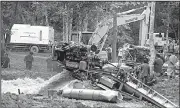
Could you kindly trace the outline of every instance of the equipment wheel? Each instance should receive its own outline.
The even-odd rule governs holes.
[[[36,46],[32,46],[30,49],[30,51],[34,53],[38,53],[39,52],[39,48]]]

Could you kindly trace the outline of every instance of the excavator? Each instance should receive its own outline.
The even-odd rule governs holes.
[[[142,8],[135,9],[127,11],[122,13],[118,13],[117,16],[118,14],[117,21],[117,26],[121,26],[127,24],[138,21],[140,21],[140,31],[139,35],[140,45],[143,46],[144,46],[146,41],[145,40],[147,39],[148,31],[148,25],[149,21],[150,9],[146,7],[142,7]],[[111,28],[112,30],[113,24],[112,25],[113,21],[113,18],[109,18],[111,19],[105,19],[101,22],[98,25],[98,26],[92,36],[89,40],[89,45],[96,45],[98,48],[99,52],[101,52],[106,40],[108,35],[108,32]],[[144,13],[138,14],[133,14],[127,15],[127,14],[132,12],[136,10],[142,9],[144,8],[146,9],[142,12]]]
[[[125,70],[124,68],[120,68],[120,66],[114,64],[109,62],[110,61],[104,61],[99,58],[95,52],[102,52],[103,47],[106,39],[108,35],[108,31],[113,27],[112,24],[113,20],[111,17],[110,19],[106,19],[101,22],[100,23],[90,39],[87,45],[72,42],[66,43],[61,44],[63,45],[58,46],[58,45],[54,47],[53,54],[53,58],[57,61],[64,65],[65,69],[70,71],[71,75],[75,78],[81,80],[91,80],[92,84],[101,88],[105,90],[110,90],[108,89],[119,91],[123,96],[127,96],[138,100],[144,100],[154,104],[155,105],[161,108],[178,108],[179,106],[175,104],[156,91],[151,88],[136,78],[132,73],[136,73],[137,68],[133,68],[129,70]],[[148,34],[148,27],[150,11],[150,7],[146,6],[148,7],[137,8],[140,9],[145,9],[141,14],[127,15],[127,13],[130,13],[138,9],[135,9],[120,13],[118,13],[117,22],[118,26],[126,24],[137,21],[140,21],[140,31],[139,36],[141,41],[140,42],[141,46],[145,46],[145,41]],[[107,71],[103,69],[104,65],[108,64],[114,67],[115,68],[111,71]]]

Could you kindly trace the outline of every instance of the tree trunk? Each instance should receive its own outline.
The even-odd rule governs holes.
[[[69,17],[67,16],[69,16],[68,9],[68,4],[66,3],[64,3],[64,8],[65,12],[64,10],[63,21],[63,40],[64,42],[68,42],[69,40],[69,39],[68,36],[69,38],[68,33],[68,21]]]
[[[18,6],[19,2],[16,2],[15,8],[14,17],[13,24],[12,25],[17,21],[17,17],[18,11],[17,13],[18,9]]]
[[[150,72],[152,76],[154,73],[153,69],[154,71],[154,65],[153,65],[155,57],[155,53],[154,42],[153,36],[154,30],[154,24],[155,10],[155,2],[152,2],[151,4],[151,8],[150,23],[149,36],[150,34],[149,38],[150,42],[150,53],[151,55],[149,64],[150,66]]]
[[[65,20],[66,16],[65,18],[65,12],[63,12],[63,40],[65,43],[66,39],[66,38],[65,34],[66,36],[65,32],[66,34],[65,27]],[[66,10],[66,8],[65,3],[63,7],[64,7],[64,10]]]
[[[11,34],[10,36],[11,31],[10,33],[12,27],[15,23],[16,21],[17,23],[17,18],[18,10],[18,6],[19,2],[18,1],[14,3],[17,3],[15,5],[14,14],[13,18],[14,16],[12,23],[11,22],[10,27],[8,31],[5,30],[4,34],[3,32],[3,39],[4,39],[4,35],[5,33],[7,37],[6,38],[10,39]],[[2,40],[4,41],[6,40]],[[4,48],[4,45],[3,46]]]
[[[95,30],[97,27],[98,29],[99,19],[99,12],[97,10],[96,22]],[[97,7],[96,6],[96,8],[97,8]]]
[[[77,32],[81,31],[80,32],[78,39],[80,42],[81,40],[81,38],[83,30],[83,17],[82,19],[83,15],[81,10],[80,21],[80,30]]]
[[[168,37],[169,33],[169,28],[170,22],[170,18],[169,14],[170,14],[169,10],[169,6],[168,4],[168,8],[167,19],[167,23],[166,36],[166,42],[167,46],[169,43],[168,39],[169,41],[169,35]]]
[[[173,31],[175,35],[175,40],[178,40],[178,38],[175,28],[174,29],[173,25],[171,25]]]
[[[77,31],[78,33],[81,29],[81,13],[79,11],[78,18],[78,22]]]
[[[80,32],[83,32],[83,17],[82,19],[83,16],[81,14],[80,26]]]
[[[169,43],[168,39],[169,41],[169,35],[168,37],[169,31],[169,23],[168,21],[166,32],[166,42],[167,46]]]
[[[11,27],[13,26],[13,25],[17,20],[17,15],[18,11],[17,13],[18,9],[18,6],[19,2],[17,1],[15,5],[14,16]]]
[[[84,27],[83,31],[87,31],[88,29],[88,13],[87,11],[85,18],[83,22],[84,26]]]
[[[71,39],[72,31],[72,26],[73,14],[73,9],[72,7],[69,11],[68,9],[69,15],[69,25],[68,29],[69,41],[73,40]]]
[[[46,20],[46,26],[49,26],[48,16],[47,11],[46,9],[45,22]]]
[[[116,61],[116,52],[117,38],[117,15],[115,10],[114,9],[113,22],[113,37],[112,50],[112,62],[115,63]]]
[[[69,16],[68,7],[68,3],[66,6],[66,11],[65,24],[65,30],[66,28],[65,32],[66,30],[65,34],[66,38],[66,42],[70,41],[69,40],[68,31],[68,26],[69,22],[68,24],[69,20]]]
[[[179,19],[178,28],[178,42],[180,38],[180,15],[179,15]],[[180,2],[179,4],[179,14],[180,14]]]

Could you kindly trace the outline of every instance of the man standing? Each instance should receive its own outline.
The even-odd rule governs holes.
[[[109,62],[110,61],[112,57],[111,55],[112,53],[112,49],[110,44],[108,48],[107,47],[108,57]]]
[[[175,68],[176,69],[175,65],[178,61],[178,59],[173,53],[169,58],[168,64],[167,75],[168,75],[168,79],[170,79],[170,77],[174,77],[175,75],[174,76],[175,72]]]
[[[5,50],[3,49],[1,49],[1,67],[3,64],[3,58],[5,54]]]
[[[175,50],[175,54],[178,55],[179,53],[179,44],[176,44],[174,48]]]
[[[33,56],[33,52],[30,52],[29,54],[25,56],[24,61],[26,64],[26,69],[31,70],[32,68],[32,63],[34,60]]]
[[[6,54],[5,52],[4,57],[2,57],[2,68],[10,68],[10,60],[7,53]]]
[[[161,59],[159,54],[156,54],[155,60],[154,63],[154,73],[155,71],[158,75],[159,76],[163,75],[163,74],[162,71],[163,73],[162,68],[163,64],[163,60]]]
[[[119,48],[118,55],[118,61],[120,64],[123,58],[123,49],[121,48]]]
[[[169,45],[169,53],[173,53],[174,51],[174,41],[172,41]]]
[[[150,76],[150,67],[148,63],[148,59],[144,59],[144,62],[141,66],[141,72],[139,74],[139,79],[145,84],[147,84],[149,76]]]
[[[168,52],[168,45],[166,44],[164,44],[163,51],[163,57],[165,57]]]

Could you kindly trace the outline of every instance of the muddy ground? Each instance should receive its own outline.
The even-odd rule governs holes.
[[[138,101],[134,100],[126,101],[123,100],[118,103],[97,102],[97,101],[82,100],[68,99],[58,96],[52,99],[48,98],[48,96],[44,94],[45,95],[40,96],[34,95],[23,95],[25,94],[18,95],[10,93],[4,93],[6,94],[2,94],[2,107],[5,108],[93,108],[117,108],[136,107],[136,108],[143,107],[141,108],[147,107],[151,108],[155,107],[155,106],[149,103],[142,101]],[[40,77],[46,80],[50,79],[53,76],[59,73],[60,72],[51,72],[47,71],[46,66],[46,58],[49,54],[48,53],[35,55],[35,62],[34,62],[32,71],[29,71],[25,70],[25,65],[23,61],[25,54],[26,53],[19,53],[13,52],[9,53],[9,54],[11,61],[11,69],[7,69],[3,70],[1,75],[4,80],[11,80],[19,78],[23,78],[28,77],[34,79],[38,77]],[[176,77],[176,78],[169,81],[163,81],[164,77],[160,78],[158,78],[159,82],[155,86],[151,87],[153,88],[164,96],[169,99],[173,102],[177,104],[179,104],[179,77]]]

